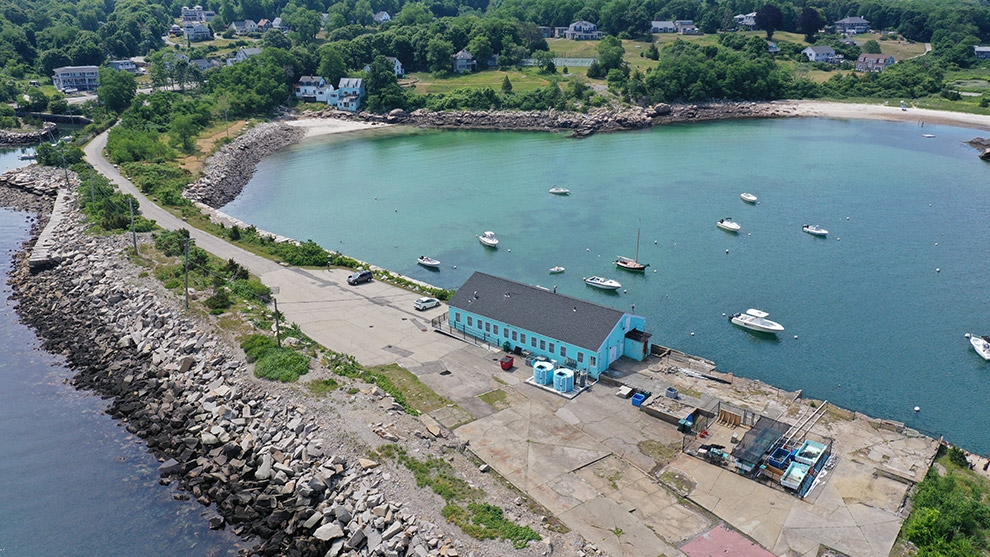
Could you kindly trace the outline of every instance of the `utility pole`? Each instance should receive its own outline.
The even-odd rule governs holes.
[[[189,282],[188,280],[189,258],[189,249],[192,238],[187,239],[185,247],[185,306],[187,310],[189,307],[189,291],[188,286]]]
[[[229,127],[228,116],[229,108],[228,108],[224,110],[226,133],[227,140],[228,138],[229,140]]]
[[[137,256],[138,252],[134,216],[133,205],[133,201],[132,197],[128,196],[128,200],[130,215],[130,219],[132,231],[132,237],[135,256]]]
[[[65,184],[67,190],[69,187],[69,179],[68,175],[66,162],[65,157],[65,147],[64,142],[60,141],[61,146],[60,151],[62,161],[62,165],[64,172]]]
[[[93,169],[94,168],[90,167],[90,176],[91,194],[91,198],[92,204],[95,211],[95,186],[93,174]]]
[[[281,349],[280,329],[279,320],[279,313],[277,307],[277,299],[273,295],[274,310],[275,324],[276,330],[277,346]]]

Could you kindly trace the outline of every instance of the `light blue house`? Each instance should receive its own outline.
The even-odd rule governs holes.
[[[622,355],[642,362],[650,353],[650,333],[646,332],[644,317],[533,286],[475,271],[449,302],[448,324],[451,328],[519,353],[524,351],[556,361],[571,368],[585,371],[594,379]]]
[[[332,94],[328,95],[328,104],[333,104],[339,109],[353,112],[357,112],[360,108],[361,103],[366,95],[366,90],[362,78],[341,78],[337,91]]]

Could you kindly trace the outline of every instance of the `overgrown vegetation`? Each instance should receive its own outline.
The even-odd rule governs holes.
[[[360,365],[353,356],[326,349],[321,361],[324,366],[335,374],[346,377],[355,378],[367,383],[375,385],[389,395],[409,414],[416,415],[420,413],[407,399],[403,391],[393,383],[387,375],[381,372],[367,369]]]
[[[123,194],[117,191],[107,179],[94,171],[87,163],[80,162],[72,165],[72,170],[78,174],[80,179],[80,185],[77,189],[78,201],[81,210],[94,225],[105,231],[122,231],[131,229],[131,207],[134,212],[134,227],[137,232],[149,232],[155,228],[155,222],[140,215],[139,206],[133,196]]]
[[[939,556],[960,557],[986,554],[990,547],[988,536],[990,529],[990,480],[971,471],[962,450],[954,447],[946,451],[943,447],[936,462],[942,465],[946,471],[945,477],[941,476],[936,467],[932,467],[923,481],[916,486],[911,496],[913,506],[912,513],[902,526],[901,537],[913,543],[921,556]]]
[[[501,539],[509,541],[518,549],[524,548],[532,541],[541,540],[539,534],[527,526],[518,525],[506,519],[502,508],[484,502],[485,493],[481,490],[473,487],[465,480],[456,476],[454,469],[446,460],[433,456],[428,456],[424,461],[409,455],[402,447],[395,445],[384,445],[375,451],[380,457],[394,459],[412,472],[418,486],[430,488],[447,502],[442,511],[443,516],[450,522],[458,526],[465,533],[478,539]]]

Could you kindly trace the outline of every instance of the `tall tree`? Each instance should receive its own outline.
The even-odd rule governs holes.
[[[758,10],[754,18],[756,27],[765,31],[768,40],[771,40],[774,31],[781,28],[783,23],[783,15],[780,8],[772,4],[767,4]]]
[[[394,64],[383,56],[379,55],[375,57],[370,66],[367,88],[368,92],[367,110],[374,112],[385,112],[392,109],[405,107],[405,98],[401,89],[398,85],[394,71]]]
[[[332,45],[325,45],[320,49],[319,54],[320,61],[318,69],[318,74],[326,79],[335,86],[346,73],[346,66],[343,58],[337,49]]]
[[[110,111],[119,113],[126,109],[134,98],[136,91],[136,84],[134,76],[130,72],[114,70],[108,67],[99,68],[99,84],[97,91],[100,102]]]
[[[798,17],[798,28],[804,33],[806,42],[814,42],[814,35],[825,25],[825,20],[815,8],[804,7]]]

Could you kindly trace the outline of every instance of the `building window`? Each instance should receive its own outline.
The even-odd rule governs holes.
[[[499,333],[499,329],[498,325],[493,325],[493,333],[496,337]]]
[[[468,316],[467,319],[467,325],[469,326],[473,326],[473,318],[470,316]]]
[[[597,363],[596,360],[596,356],[590,356],[589,359],[589,363],[591,367],[596,367]]]
[[[520,333],[520,342],[523,344],[527,343],[526,342],[526,335],[522,333]]]
[[[566,348],[565,346],[561,346],[560,352],[560,356],[562,357],[566,357]]]
[[[505,328],[503,328],[503,334],[504,338],[508,339],[509,337],[509,329]]]
[[[512,331],[512,340],[515,341],[516,341],[518,336],[516,331]]]
[[[461,315],[459,312],[455,312],[455,322],[460,322],[461,320]]]
[[[577,362],[579,363],[583,363],[584,359],[584,353],[579,351],[577,354]]]
[[[547,350],[546,349],[546,341],[544,340],[540,340],[539,345],[539,349],[543,351]]]
[[[555,350],[555,346],[553,342],[549,343],[549,351],[552,355],[553,354]]]
[[[531,346],[535,349],[537,345],[537,341],[536,337],[531,337]]]
[[[487,322],[485,324],[485,330],[486,332],[490,332],[491,328],[490,324],[491,323]]]

